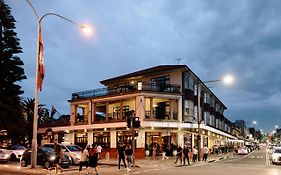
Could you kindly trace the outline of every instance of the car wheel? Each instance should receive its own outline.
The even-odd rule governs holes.
[[[27,164],[26,160],[21,160],[20,164],[22,167],[26,167],[27,165]]]
[[[44,168],[46,169],[50,168],[50,162],[48,161],[47,160],[44,164]]]
[[[17,161],[15,160],[17,159],[15,154],[12,154],[10,159],[13,161]]]
[[[74,164],[74,161],[72,157],[71,156],[71,160],[70,165]]]

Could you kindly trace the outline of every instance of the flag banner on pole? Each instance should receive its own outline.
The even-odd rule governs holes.
[[[51,117],[52,119],[55,114],[56,112],[57,114],[57,111],[54,106],[52,106],[51,113]]]
[[[38,89],[39,87],[40,91],[42,91],[42,87],[43,81],[45,75],[44,60],[44,50],[42,37],[41,26],[39,28],[39,37],[38,39],[39,41],[38,45],[39,43],[38,58],[38,75],[39,73],[38,78]]]

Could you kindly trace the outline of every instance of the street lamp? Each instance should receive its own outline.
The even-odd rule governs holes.
[[[31,0],[26,0],[26,1],[32,9],[36,17],[36,19],[38,30],[37,44],[36,55],[36,70],[35,81],[34,102],[34,107],[33,126],[33,130],[32,149],[31,164],[31,168],[35,168],[37,160],[37,139],[38,119],[38,90],[39,88],[41,92],[43,78],[44,76],[44,69],[43,48],[43,44],[41,32],[41,25],[42,21],[46,16],[50,16],[50,15],[58,17],[62,19],[78,26],[84,31],[88,31],[85,33],[90,34],[91,30],[87,27],[79,24],[73,21],[58,14],[54,13],[47,13],[43,15],[43,16],[39,18],[39,16],[37,12],[30,1]],[[40,74],[41,72],[40,77],[39,76],[39,72]],[[41,71],[39,70],[41,67]]]
[[[200,100],[201,96],[200,98],[201,93],[199,81],[197,81],[197,89],[198,105],[198,112],[197,116],[198,132],[198,161],[200,161],[201,145],[201,131],[200,124],[204,121],[201,116],[201,107]],[[233,83],[234,80],[233,76],[229,75],[225,76],[221,79],[217,80],[213,80],[201,82],[204,84],[216,82],[223,82],[223,83],[228,85]]]

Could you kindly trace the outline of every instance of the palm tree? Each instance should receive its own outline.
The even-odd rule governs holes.
[[[31,141],[33,130],[34,106],[35,99],[33,98],[26,98],[28,99],[24,99],[21,104],[22,104],[23,108],[23,113],[28,124],[28,133],[29,143],[31,143]],[[50,118],[49,113],[47,107],[46,109],[44,104],[39,104],[38,107],[38,122],[39,124],[43,124],[47,123],[51,121],[51,116]]]

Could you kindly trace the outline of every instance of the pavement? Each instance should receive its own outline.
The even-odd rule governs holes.
[[[181,164],[180,163],[179,161],[178,164],[173,163],[175,162],[175,158],[170,158],[162,161],[162,157],[158,157],[155,159],[151,159],[150,157],[148,158],[135,160],[135,162],[134,167],[147,169],[150,168],[159,168],[163,167],[168,168],[186,166]],[[29,167],[21,167],[17,162],[15,166],[10,166],[6,164],[0,164],[0,170],[1,174],[6,174],[3,172],[7,172],[19,175],[23,175],[27,174],[31,175],[35,174],[37,175],[44,174],[54,174],[54,172],[45,169],[41,166],[37,166],[37,167],[32,169]],[[199,166],[210,163],[215,162],[231,157],[235,156],[232,151],[231,153],[223,154],[210,154],[208,157],[207,161],[198,161],[194,163],[193,164],[190,160],[191,165],[189,166]],[[107,166],[118,166],[118,160],[113,158],[108,160],[102,159],[99,162],[100,167]],[[73,166],[69,169],[65,169],[65,172],[73,170],[77,170],[78,168],[77,166]]]

